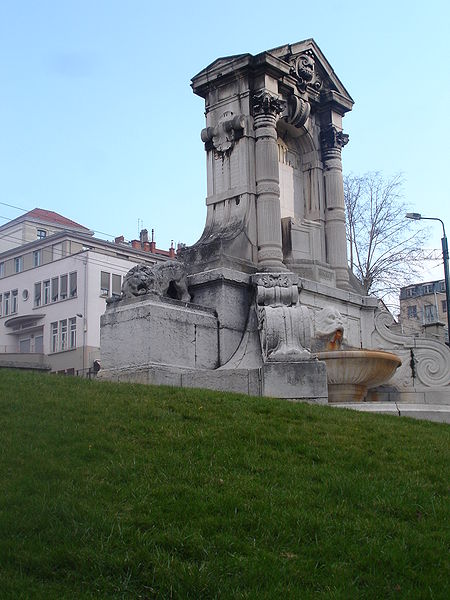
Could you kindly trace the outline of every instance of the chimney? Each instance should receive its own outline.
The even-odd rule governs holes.
[[[141,244],[140,240],[135,240],[137,239],[133,240],[132,239],[131,244],[132,248],[140,250],[141,248]]]
[[[171,240],[171,246],[169,250],[169,256],[170,258],[174,258],[175,256],[175,252],[173,240]]]
[[[151,250],[151,243],[147,241],[145,241],[142,243],[143,249],[145,252],[150,252]]]
[[[116,244],[123,244],[125,241],[124,237],[122,234],[121,236],[115,237],[114,242]]]
[[[140,241],[141,243],[148,242],[148,230],[146,229],[142,229],[140,232]]]
[[[156,250],[156,243],[154,239],[154,229],[152,228],[151,232],[152,236],[152,240],[150,243],[150,252],[154,253]]]

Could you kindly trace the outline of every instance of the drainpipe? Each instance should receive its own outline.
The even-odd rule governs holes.
[[[86,365],[86,351],[87,329],[87,321],[88,287],[88,271],[87,267],[88,261],[88,252],[87,250],[84,260],[84,288],[83,311],[83,337],[82,360],[83,377],[84,376]]]

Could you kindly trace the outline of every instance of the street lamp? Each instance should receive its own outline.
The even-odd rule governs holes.
[[[425,217],[418,213],[407,213],[405,217],[414,220],[433,220],[438,221],[441,223],[443,230],[443,236],[441,240],[442,246],[442,251],[444,267],[445,288],[446,298],[447,319],[448,341],[450,346],[450,298],[449,279],[450,281],[449,272],[449,255],[447,239],[445,231],[445,227],[443,222],[440,218],[430,217]]]

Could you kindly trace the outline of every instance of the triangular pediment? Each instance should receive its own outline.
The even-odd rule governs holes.
[[[242,54],[238,54],[225,57],[221,57],[215,60],[203,69],[192,78],[192,82],[196,80],[201,79],[209,73],[219,71],[224,68],[230,68],[230,66],[246,58],[250,59],[251,55],[247,53]]]
[[[337,93],[347,99],[349,103],[353,104],[353,100],[343,84],[342,83],[319,47],[313,39],[311,38],[292,44],[288,44],[266,51],[271,55],[290,64],[295,64],[299,57],[306,56],[310,56],[314,62],[315,79],[317,83],[317,87],[324,91],[332,91]]]

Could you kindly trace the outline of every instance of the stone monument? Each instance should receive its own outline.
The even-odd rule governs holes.
[[[450,355],[446,346],[418,348],[415,341],[393,334],[375,298],[365,297],[359,284],[348,269],[341,150],[349,140],[342,127],[342,119],[354,102],[313,39],[291,44],[255,55],[243,54],[216,60],[192,79],[193,92],[205,99],[206,126],[201,133],[207,160],[207,214],[204,232],[197,243],[180,251],[177,262],[152,269],[139,266],[132,269],[125,280],[121,299],[109,302],[101,322],[102,376],[112,379],[231,390],[252,394],[324,402],[328,399],[326,351],[399,350],[402,360],[402,384],[381,390],[377,394],[416,394],[420,368],[405,367],[405,354],[425,352],[431,362],[421,383],[426,388],[437,382],[441,394],[448,394]],[[391,372],[401,363],[394,357]]]

